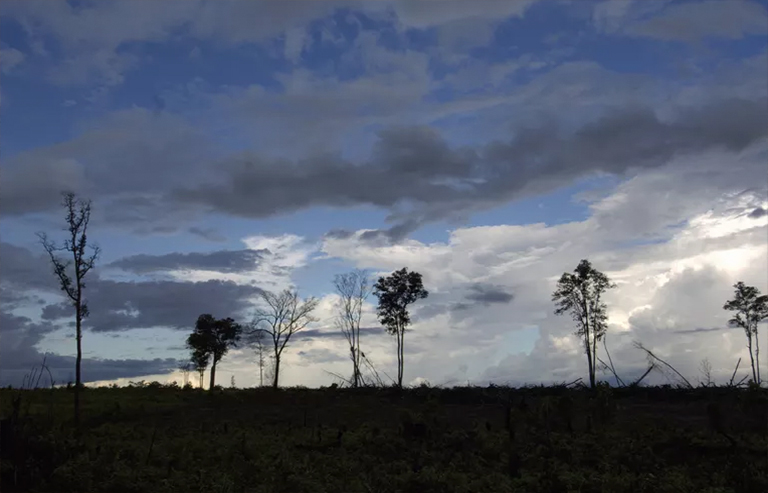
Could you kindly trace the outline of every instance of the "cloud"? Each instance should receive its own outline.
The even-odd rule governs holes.
[[[74,380],[75,366],[75,357],[48,353],[43,355],[36,347],[44,335],[55,330],[55,326],[48,324],[35,324],[28,317],[17,316],[2,310],[0,314],[0,332],[3,342],[0,346],[0,359],[2,363],[0,370],[0,385],[22,386],[24,378],[31,373],[33,368],[38,367],[44,360],[56,384],[64,384]],[[139,377],[147,375],[168,373],[177,367],[176,360],[167,358],[150,360],[130,359],[100,359],[84,357],[82,362],[83,382],[89,382],[119,378]],[[50,376],[45,371],[40,381],[41,386],[50,385]]]
[[[12,48],[2,48],[0,51],[0,72],[5,74],[10,73],[24,61],[25,55],[19,50]]]
[[[748,217],[755,219],[758,219],[767,215],[768,211],[762,207],[758,207],[753,210],[753,211],[749,213]]]
[[[768,12],[764,6],[756,2],[737,0],[725,2],[714,0],[707,1],[690,3],[678,3],[671,5],[656,15],[629,25],[625,31],[629,35],[649,37],[664,40],[672,40],[693,42],[703,38],[714,37],[729,39],[739,39],[747,35],[768,35]]]
[[[231,281],[212,280],[197,282],[164,281],[125,282],[93,279],[88,284],[86,295],[91,314],[84,323],[87,328],[96,332],[122,331],[138,328],[166,327],[177,329],[188,329],[192,327],[197,316],[201,313],[210,313],[218,317],[244,317],[251,304],[261,291],[259,287],[248,285],[239,285]],[[54,321],[72,317],[72,309],[68,303],[47,305],[41,314],[44,320]]]
[[[513,294],[506,292],[502,287],[479,284],[471,285],[470,290],[472,291],[465,296],[467,300],[486,305],[497,303],[504,304],[511,302],[514,298]]]
[[[347,162],[336,156],[320,156],[300,162],[270,161],[255,155],[242,155],[222,170],[222,179],[199,186],[177,190],[174,195],[179,201],[206,206],[213,210],[239,216],[256,218],[321,205],[337,206],[372,205],[391,209],[396,220],[422,222],[449,217],[456,211],[481,210],[525,195],[547,192],[582,177],[597,173],[623,174],[638,169],[659,167],[678,155],[721,149],[738,151],[763,138],[768,124],[765,101],[755,102],[737,99],[716,102],[700,107],[679,109],[672,118],[661,118],[650,107],[627,108],[609,113],[570,132],[553,125],[518,129],[511,140],[494,142],[478,148],[463,147],[453,148],[434,130],[422,127],[390,129],[379,133],[371,158],[363,165]],[[381,233],[366,233],[369,238]]]
[[[229,273],[253,270],[258,262],[260,262],[264,254],[270,254],[267,250],[224,250],[207,253],[174,253],[163,255],[138,255],[127,257],[111,263],[106,266],[113,267],[138,274],[143,274],[160,271],[193,270],[203,270]]]
[[[742,335],[725,327],[728,316],[721,308],[737,279],[766,290],[764,273],[768,266],[765,250],[766,217],[752,219],[747,216],[759,204],[766,205],[766,189],[749,187],[760,179],[768,143],[762,141],[741,152],[723,150],[688,156],[680,155],[615,187],[611,192],[594,200],[589,219],[556,225],[532,224],[521,226],[501,225],[455,229],[447,241],[428,244],[409,239],[392,246],[361,241],[359,231],[349,236],[326,236],[322,249],[327,255],[351,261],[356,267],[388,270],[404,265],[423,274],[430,298],[414,306],[414,328],[405,339],[416,351],[407,359],[407,378],[422,377],[434,382],[448,377],[460,363],[470,368],[463,380],[516,384],[572,380],[585,374],[583,355],[570,318],[554,316],[550,297],[559,274],[573,269],[580,258],[588,258],[620,285],[607,296],[610,324],[607,342],[624,378],[639,377],[647,367],[644,355],[631,345],[638,339],[689,377],[695,378],[701,358],[710,357],[718,380],[729,378],[736,360],[745,355]],[[514,303],[468,304],[462,299],[478,283],[516,293]],[[653,242],[635,242],[638,234],[659,239]],[[648,382],[664,383],[665,377],[654,374]],[[716,325],[722,321],[722,330],[703,330]]]
[[[219,233],[215,229],[211,228],[191,227],[187,230],[189,233],[212,242],[221,242],[226,241],[226,237]]]
[[[110,223],[138,226],[146,225],[147,218],[153,218],[152,223],[163,222],[162,205],[167,215],[174,212],[171,204],[165,204],[157,197],[157,193],[168,189],[171,183],[200,181],[206,177],[204,166],[213,158],[213,150],[205,136],[180,117],[163,113],[157,114],[145,109],[136,108],[114,112],[97,122],[89,122],[78,136],[71,140],[50,146],[38,148],[3,159],[4,180],[0,188],[4,216],[44,211],[60,205],[62,189],[90,195],[94,200],[109,198],[106,205],[94,209],[94,221],[102,213]]]

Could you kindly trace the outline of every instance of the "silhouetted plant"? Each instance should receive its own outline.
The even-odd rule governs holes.
[[[264,306],[256,310],[251,324],[250,333],[252,334],[260,330],[270,336],[273,348],[273,380],[272,384],[273,388],[278,388],[281,356],[293,335],[303,330],[311,323],[318,320],[311,315],[318,303],[317,298],[311,297],[301,302],[296,291],[287,289],[278,294],[263,290],[261,296]]]
[[[82,359],[82,322],[89,314],[89,309],[84,297],[83,291],[86,286],[84,280],[88,272],[93,268],[100,253],[100,247],[88,244],[87,237],[87,228],[90,220],[91,206],[91,201],[78,199],[73,192],[64,192],[63,197],[63,205],[66,210],[66,217],[68,236],[60,246],[49,239],[45,233],[38,233],[38,237],[49,256],[61,288],[65,293],[75,310],[76,346],[77,350],[76,359],[76,377],[74,397],[74,411],[75,427],[79,430],[80,418],[80,392],[82,385],[81,365]],[[71,255],[72,260],[64,260],[57,256],[58,251],[64,251]],[[92,249],[90,255],[85,251],[88,246]]]
[[[745,332],[747,339],[752,371],[753,381],[759,385],[761,381],[759,358],[759,347],[758,326],[763,320],[768,319],[768,295],[761,295],[759,290],[752,286],[747,286],[742,282],[738,282],[733,286],[735,290],[733,299],[726,302],[723,309],[736,312],[729,322],[732,326],[741,327]]]
[[[213,391],[215,384],[216,366],[230,348],[236,347],[241,335],[242,327],[231,318],[217,319],[209,314],[202,314],[197,319],[194,331],[187,337],[187,347],[193,351],[193,360],[198,360],[201,364],[204,357],[206,362],[209,356],[211,360],[211,366],[209,390]]]
[[[596,382],[595,378],[597,358],[597,342],[604,337],[607,329],[607,307],[602,297],[607,290],[615,287],[606,275],[595,269],[588,260],[582,260],[573,273],[563,273],[552,296],[556,306],[555,314],[560,315],[570,313],[578,328],[575,334],[583,339],[583,343],[588,362],[589,375],[591,388],[595,388]]]
[[[403,268],[386,277],[380,277],[374,287],[374,293],[378,298],[378,316],[380,321],[386,328],[388,332],[396,337],[397,343],[398,372],[397,381],[397,387],[402,388],[404,368],[404,334],[411,321],[407,306],[428,296],[428,292],[423,286],[421,273],[413,272],[408,272],[407,268]]]
[[[371,292],[371,288],[367,272],[360,270],[355,270],[348,273],[336,275],[334,279],[334,285],[339,298],[337,309],[336,324],[340,329],[350,347],[351,358],[353,363],[353,375],[350,383],[355,388],[363,384],[361,370],[360,327],[364,303]]]

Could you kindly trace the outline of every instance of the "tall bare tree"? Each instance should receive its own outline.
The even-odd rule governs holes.
[[[607,307],[601,296],[608,290],[615,287],[606,275],[595,269],[588,260],[581,260],[573,274],[569,273],[563,273],[552,296],[552,300],[556,305],[555,315],[570,313],[578,328],[575,334],[582,338],[588,362],[590,385],[594,389],[596,385],[597,342],[604,337],[607,329]]]
[[[311,297],[301,302],[295,290],[286,289],[277,294],[264,290],[261,295],[264,306],[256,310],[251,327],[251,331],[262,330],[271,338],[273,349],[273,388],[278,388],[281,356],[293,335],[304,329],[311,323],[318,320],[312,316],[313,310],[317,307],[318,299]]]
[[[336,325],[340,328],[349,345],[353,367],[352,386],[357,387],[362,384],[360,339],[360,327],[364,304],[372,289],[367,272],[362,270],[354,270],[348,273],[336,275],[334,279],[334,285],[340,298],[337,305]]]
[[[86,286],[84,280],[89,271],[93,268],[100,253],[99,246],[89,245],[87,239],[87,228],[90,220],[91,206],[91,201],[79,199],[72,192],[64,192],[63,197],[63,206],[66,210],[67,236],[63,243],[59,244],[49,239],[45,233],[37,234],[52,263],[54,272],[60,284],[61,289],[66,295],[75,310],[76,336],[77,353],[76,358],[76,381],[74,397],[74,412],[75,426],[79,430],[80,416],[80,394],[82,383],[81,365],[82,359],[82,321],[90,314],[83,292]],[[58,257],[57,252],[65,252],[69,259]],[[89,253],[86,248],[91,248]]]
[[[379,299],[377,312],[380,321],[386,328],[388,332],[396,337],[397,345],[398,370],[397,385],[402,388],[404,373],[404,334],[411,321],[408,306],[420,299],[426,298],[429,293],[423,286],[422,275],[417,272],[408,272],[407,267],[393,272],[390,276],[380,277],[374,286],[374,293]]]
[[[761,295],[759,290],[752,286],[748,286],[741,282],[734,284],[734,298],[726,302],[723,309],[736,312],[735,316],[729,320],[730,324],[744,329],[747,339],[752,368],[753,381],[759,385],[761,381],[759,358],[759,349],[758,326],[764,320],[768,319],[768,295]]]
[[[250,330],[249,343],[253,345],[258,358],[259,376],[259,386],[262,387],[264,379],[264,370],[266,363],[265,359],[267,347],[265,343],[267,335],[263,329],[251,326]]]

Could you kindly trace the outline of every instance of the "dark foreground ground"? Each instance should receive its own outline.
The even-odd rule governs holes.
[[[392,389],[252,390],[220,390],[213,393],[167,388],[84,389],[83,394],[83,434],[79,444],[72,435],[72,391],[67,389],[23,391],[0,390],[2,425],[2,491],[195,492],[639,492],[768,492],[768,390],[709,388],[690,390],[655,388],[579,390],[554,387],[516,389],[492,388],[419,389],[398,392]],[[17,420],[9,419],[16,395],[21,395]]]

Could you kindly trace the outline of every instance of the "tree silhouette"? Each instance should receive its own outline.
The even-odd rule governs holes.
[[[255,334],[259,329],[271,337],[273,349],[274,364],[272,368],[273,374],[272,388],[278,388],[281,357],[285,348],[294,334],[304,329],[311,323],[317,320],[312,316],[312,312],[317,306],[318,300],[311,297],[302,302],[299,301],[298,293],[294,290],[287,289],[278,294],[263,290],[261,296],[265,306],[256,310],[251,326],[250,333]]]
[[[595,379],[597,356],[597,342],[605,335],[607,328],[607,307],[601,296],[609,289],[615,287],[606,275],[592,267],[590,262],[584,258],[578,265],[573,274],[569,273],[563,273],[552,296],[552,300],[556,305],[555,315],[561,315],[569,312],[577,325],[576,335],[582,337],[587,358],[591,389],[596,387]]]
[[[402,388],[404,368],[404,335],[406,328],[410,323],[410,315],[407,307],[418,300],[426,298],[429,293],[423,286],[422,275],[416,272],[408,272],[407,268],[403,268],[386,277],[380,277],[374,286],[374,293],[379,299],[377,312],[380,321],[386,328],[388,332],[396,337],[397,343],[398,370],[397,385]]]
[[[209,390],[213,390],[215,385],[216,366],[231,347],[235,347],[241,336],[242,327],[231,318],[217,319],[209,314],[203,314],[198,317],[194,330],[187,339],[187,345],[193,352],[193,359],[202,363],[203,359],[207,365],[208,356],[211,360],[211,369]]]
[[[768,318],[768,295],[761,295],[759,290],[740,281],[733,286],[735,290],[733,299],[726,302],[723,309],[736,312],[735,316],[729,320],[730,324],[744,329],[747,339],[752,368],[753,381],[757,384],[761,383],[759,356],[759,349],[758,326],[760,322]]]
[[[76,358],[76,382],[74,396],[74,409],[75,427],[79,431],[80,415],[80,392],[82,384],[81,366],[82,358],[82,322],[89,314],[88,306],[82,293],[86,286],[84,280],[87,273],[93,268],[100,253],[99,247],[90,245],[91,251],[88,255],[85,248],[89,246],[87,240],[87,228],[89,223],[91,210],[91,201],[78,199],[73,192],[64,192],[63,197],[63,205],[66,210],[66,217],[68,236],[60,246],[49,239],[45,233],[38,233],[38,237],[49,256],[61,288],[66,294],[75,310],[76,338],[77,353]],[[55,254],[61,251],[68,252],[71,256],[71,260],[63,260]]]
[[[196,372],[197,370],[199,381],[199,388],[204,389],[204,374],[207,368],[210,357],[209,353],[199,350],[193,350],[191,357],[191,362]]]
[[[362,384],[361,365],[360,332],[363,305],[371,292],[371,288],[367,272],[359,270],[355,270],[348,273],[336,275],[334,279],[334,285],[339,296],[337,311],[336,323],[349,344],[353,368],[352,386],[357,387]]]

